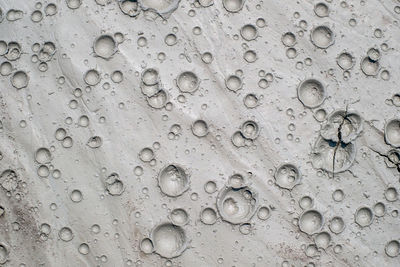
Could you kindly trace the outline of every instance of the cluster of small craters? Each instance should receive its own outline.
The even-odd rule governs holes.
[[[27,87],[29,83],[29,77],[26,71],[22,70],[18,70],[13,67],[13,63],[16,63],[17,60],[20,59],[21,55],[23,52],[21,46],[18,42],[12,41],[7,42],[3,40],[0,40],[0,56],[5,59],[2,62],[0,66],[0,74],[3,76],[10,76],[10,81],[13,87],[17,89],[21,89]]]
[[[163,88],[163,86],[160,79],[158,70],[153,68],[148,68],[142,72],[141,79],[141,90],[143,94],[147,97],[147,103],[152,107],[156,109],[160,109],[166,106],[168,101],[168,96],[167,92]]]
[[[338,266],[400,266],[399,200],[400,166],[400,80],[395,70],[399,69],[400,33],[399,26],[400,0],[387,1],[345,0],[273,1],[251,0],[105,0],[9,1],[0,3],[0,266],[166,266],[215,266],[219,267],[266,266],[295,267]]]
[[[53,57],[56,52],[56,48],[54,43],[52,42],[46,42],[43,44],[36,43],[32,45],[32,50],[34,54],[31,59],[33,63],[37,63],[38,65],[38,69],[42,72],[46,72],[48,68],[48,63]]]
[[[252,145],[254,140],[259,136],[261,130],[259,125],[257,122],[250,120],[244,122],[241,126],[239,130],[234,132],[231,138],[232,144],[237,147],[250,146]]]

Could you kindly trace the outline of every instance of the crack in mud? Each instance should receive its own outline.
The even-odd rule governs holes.
[[[338,128],[338,134],[337,132],[338,140],[338,141],[335,147],[333,157],[332,173],[332,177],[334,180],[335,172],[335,163],[337,151],[339,147],[342,143],[342,135],[341,130],[343,126],[345,121],[348,120],[351,124],[351,121],[347,119],[348,115],[348,105],[347,105],[345,110],[345,114],[344,115],[341,123]]]

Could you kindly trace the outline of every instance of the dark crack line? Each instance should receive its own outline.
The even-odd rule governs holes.
[[[335,147],[333,157],[332,177],[334,180],[335,172],[335,164],[337,151],[342,142],[342,135],[341,131],[345,121],[347,120],[351,123],[347,118],[348,116],[348,105],[346,105],[345,113],[342,120],[341,124],[339,126],[337,135],[338,137],[338,141]]]
[[[380,156],[385,158],[389,160],[388,161],[392,163],[396,166],[396,170],[400,173],[400,165],[394,162],[390,159],[388,155],[384,154],[383,154],[380,152],[368,146],[369,149],[374,152]]]

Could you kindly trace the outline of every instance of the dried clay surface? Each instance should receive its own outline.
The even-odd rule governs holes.
[[[0,266],[20,267],[41,266],[124,266],[243,267],[254,266],[283,267],[400,266],[400,217],[399,213],[400,143],[400,33],[400,1],[396,0],[91,0],[0,0]]]

